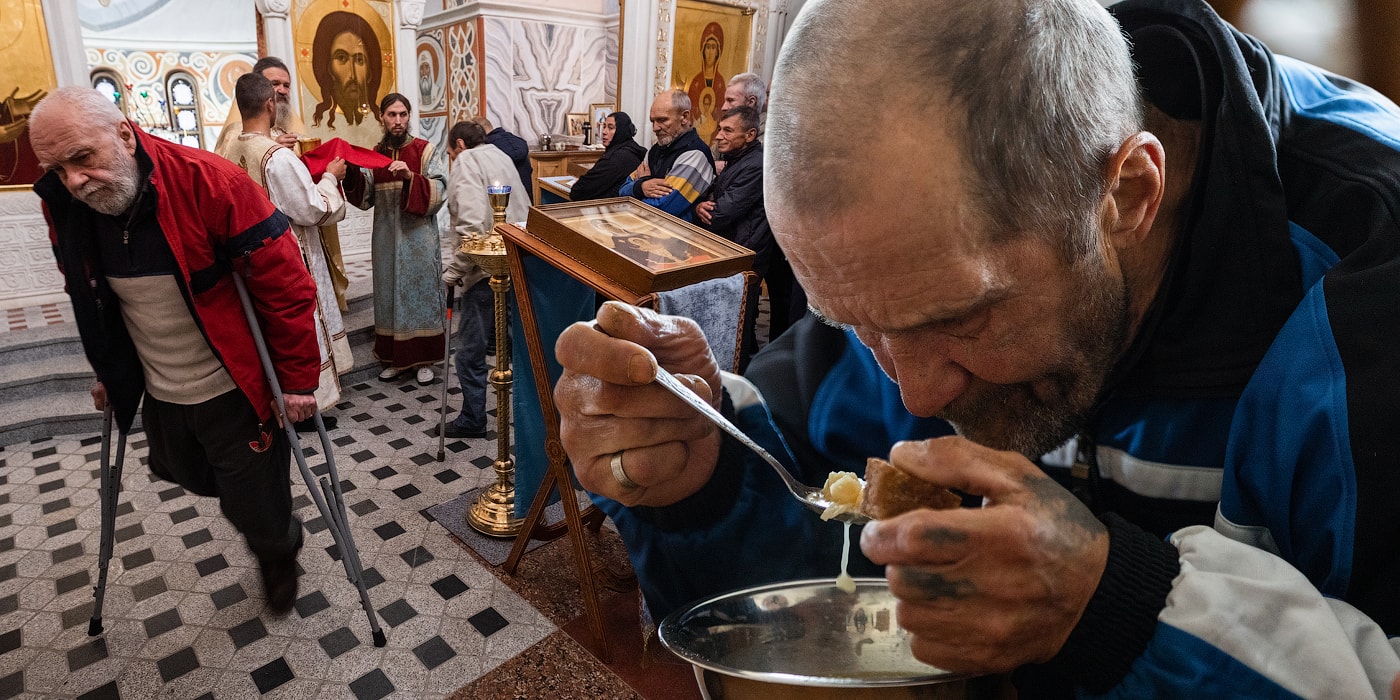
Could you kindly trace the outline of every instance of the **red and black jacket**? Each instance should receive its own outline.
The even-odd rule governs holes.
[[[318,384],[319,363],[314,321],[315,289],[287,220],[243,170],[214,154],[176,144],[143,133],[133,124],[137,139],[136,156],[143,172],[150,172],[149,193],[155,196],[158,223],[178,263],[177,283],[196,322],[212,350],[264,422],[272,418],[272,395],[230,273],[235,270],[244,275],[282,388],[289,393],[312,393]],[[87,358],[107,390],[122,431],[130,428],[146,386],[143,370],[121,313],[118,300],[102,271],[96,238],[98,213],[71,196],[53,172],[36,182],[35,191],[43,200],[55,257],[63,274]]]

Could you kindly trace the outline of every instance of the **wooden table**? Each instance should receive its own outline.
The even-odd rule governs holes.
[[[570,175],[570,165],[595,163],[604,151],[598,150],[582,150],[576,149],[559,151],[530,151],[529,156],[533,172],[533,181],[530,185],[532,189],[532,202],[541,203],[541,191],[540,178]]]

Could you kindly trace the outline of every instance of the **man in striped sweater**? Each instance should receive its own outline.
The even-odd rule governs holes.
[[[708,146],[696,133],[692,122],[690,98],[684,90],[671,90],[657,95],[650,108],[649,118],[656,141],[644,161],[622,186],[618,194],[637,198],[648,204],[687,221],[693,221],[695,205],[708,191],[715,178],[714,162]]]

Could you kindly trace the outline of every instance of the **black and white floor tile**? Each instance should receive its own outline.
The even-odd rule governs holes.
[[[426,509],[491,481],[495,439],[448,442],[446,462],[436,462],[439,382],[426,387],[372,382],[346,387],[332,439],[353,535],[365,569],[371,602],[389,639],[386,648],[376,648],[355,587],[347,581],[332,537],[300,479],[293,476],[295,504],[308,533],[299,561],[304,571],[294,611],[280,618],[267,612],[256,563],[213,499],[195,496],[149,475],[143,433],[131,434],[103,615],[105,634],[88,636],[100,541],[98,496],[100,444],[98,436],[61,436],[0,448],[0,698],[419,698],[443,698],[555,631],[556,627],[485,568],[426,513]],[[321,446],[312,438],[303,440],[313,472],[326,472]]]

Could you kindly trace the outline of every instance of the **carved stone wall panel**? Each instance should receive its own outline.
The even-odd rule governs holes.
[[[63,284],[55,264],[39,199],[32,191],[0,192],[0,308],[15,308],[54,301],[62,296]]]
[[[354,206],[347,205],[345,219],[338,224],[338,229],[342,250],[342,260],[346,262],[353,262],[363,260],[368,260],[370,256],[373,220],[373,210],[361,210]]]

